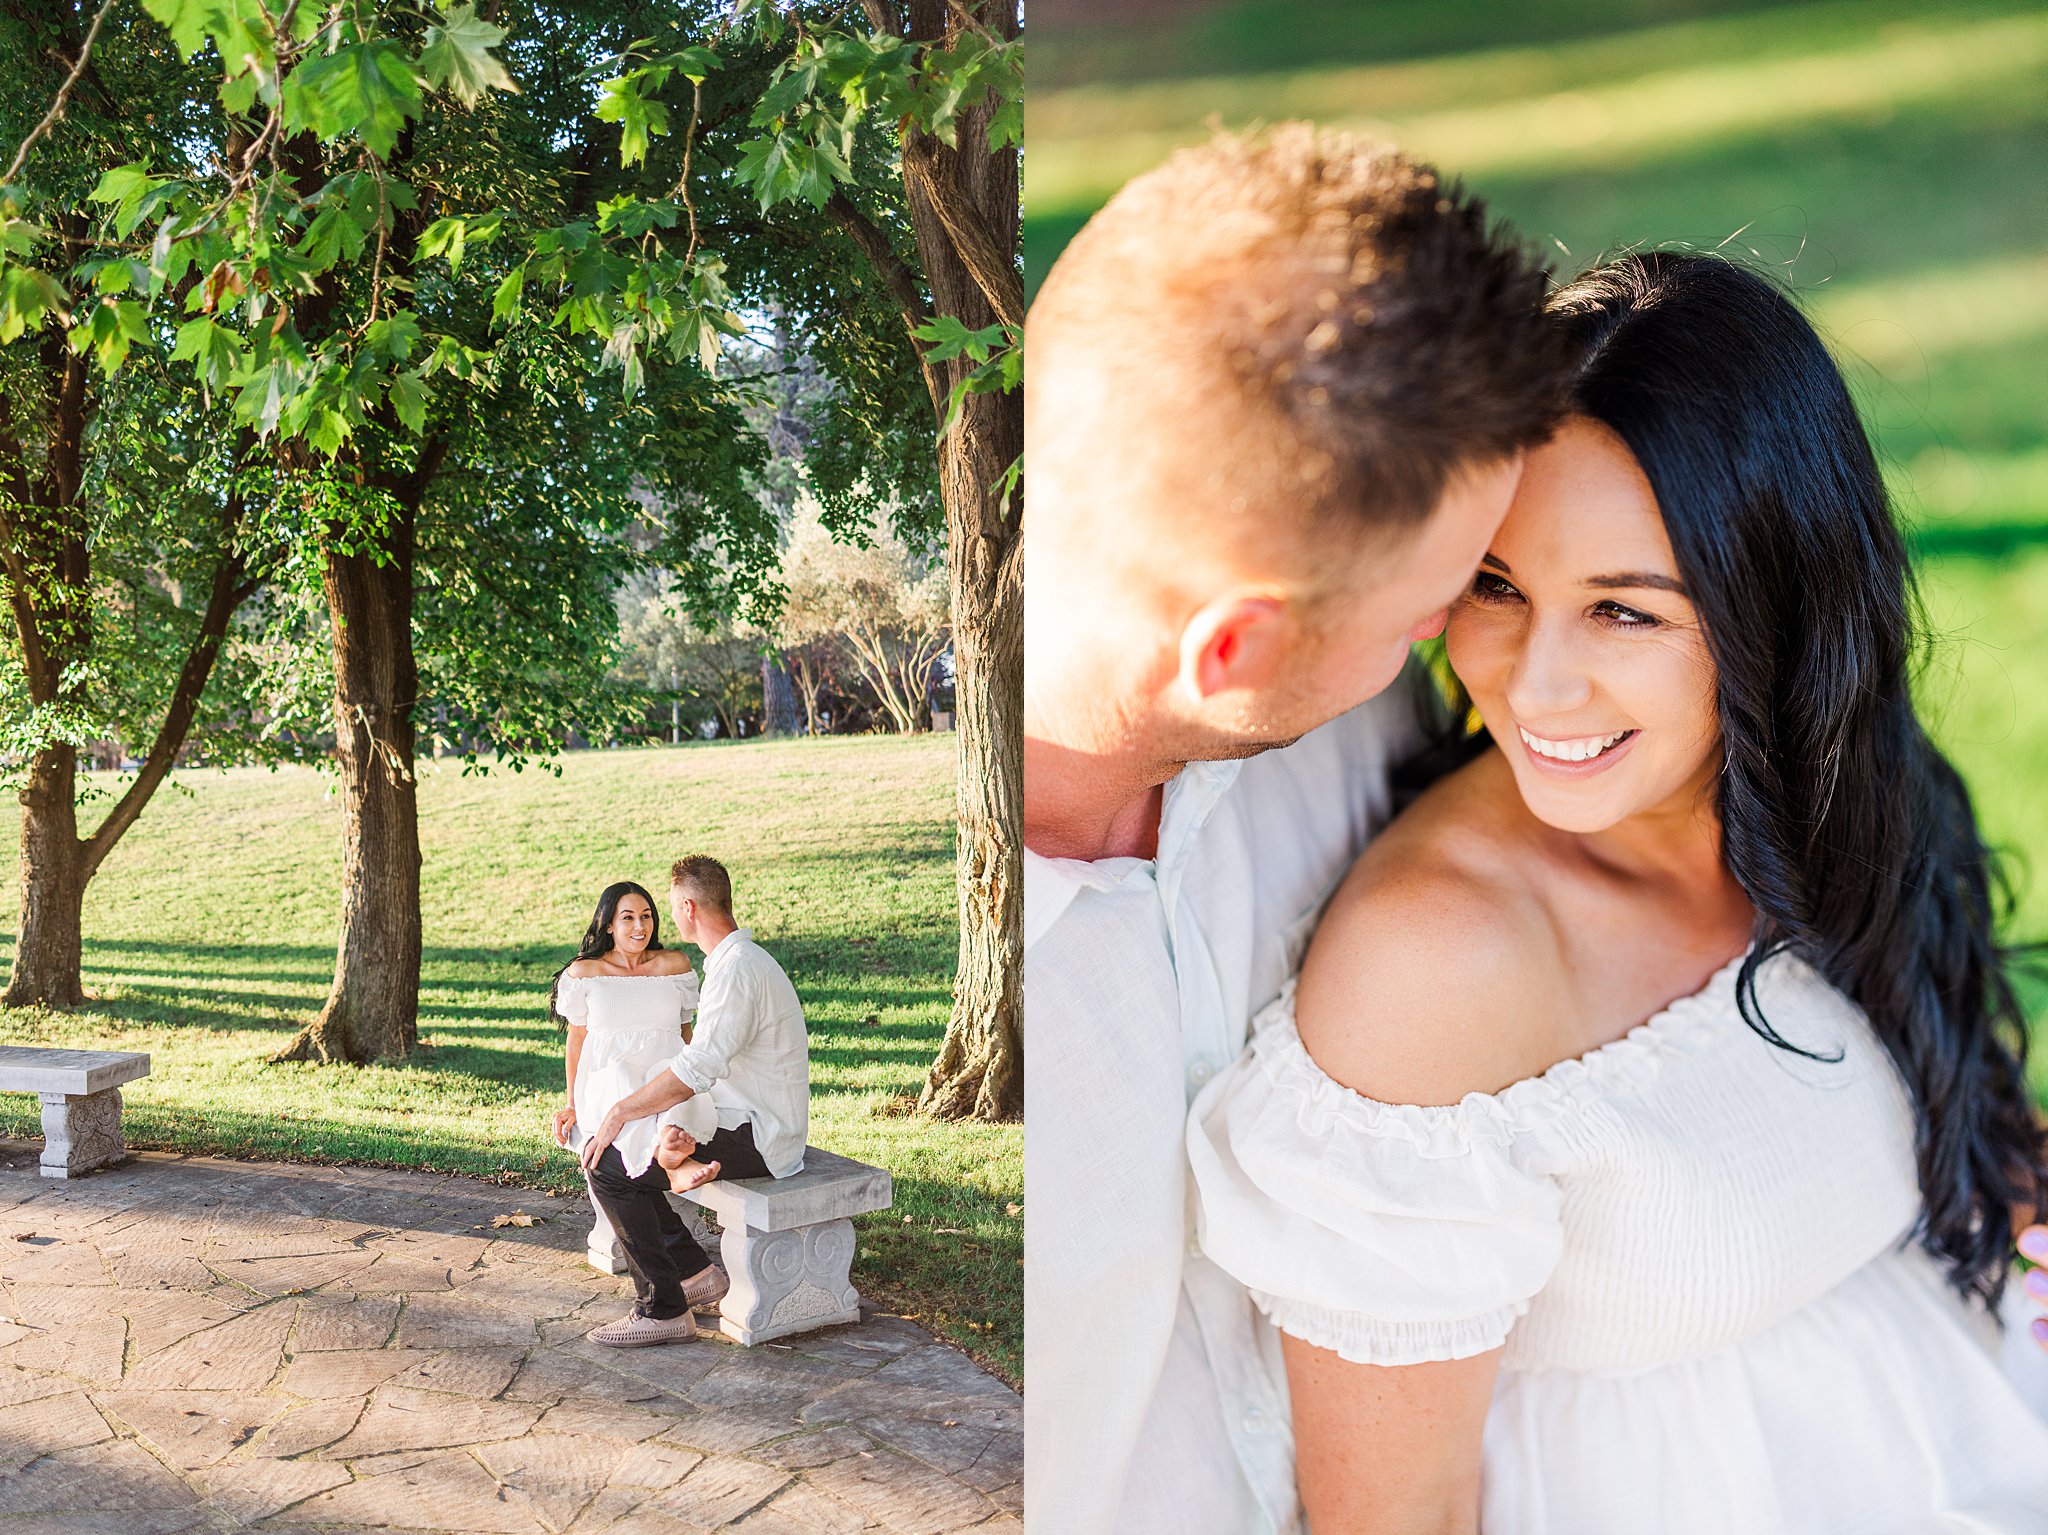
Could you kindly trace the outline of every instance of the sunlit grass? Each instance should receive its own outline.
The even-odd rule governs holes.
[[[87,899],[86,983],[98,1000],[80,1014],[0,1013],[0,1036],[12,1042],[149,1050],[153,1075],[126,1090],[130,1144],[241,1156],[366,1163],[472,1173],[533,1190],[574,1191],[582,1180],[544,1128],[562,1093],[562,1037],[545,1014],[549,978],[573,951],[603,885],[631,877],[664,898],[670,861],[686,851],[714,852],[733,870],[740,916],[789,971],[805,1004],[812,1040],[812,1142],[892,1170],[896,1208],[861,1219],[856,1282],[876,1302],[919,1318],[1016,1378],[1021,1354],[1021,1128],[941,1124],[903,1114],[944,1034],[955,956],[951,737],[747,744],[570,754],[562,772],[463,778],[453,763],[424,766],[422,790],[424,965],[418,1057],[401,1065],[343,1069],[267,1063],[327,992],[339,909],[340,813],[329,780],[308,770],[181,773],[109,860]],[[0,1135],[39,1135],[34,1099],[0,1095]]]
[[[1201,141],[1212,118],[1230,128],[1295,116],[1394,139],[1414,153],[1467,175],[1545,167],[1568,155],[1581,171],[1630,165],[1677,148],[1692,152],[1834,120],[1879,120],[1922,103],[2009,96],[2033,89],[2048,61],[2048,13],[1914,19],[1831,5],[1817,11],[1723,20],[1569,45],[1397,66],[1306,71],[1251,80],[1205,78],[1132,87],[1096,86],[1033,100],[1027,194],[1034,216],[1052,217],[1097,204],[1120,184],[1182,144]]]

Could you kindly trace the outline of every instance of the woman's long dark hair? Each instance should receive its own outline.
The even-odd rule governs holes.
[[[557,1005],[560,981],[567,968],[579,959],[598,957],[610,952],[616,944],[610,931],[620,900],[629,894],[637,895],[647,902],[653,915],[653,932],[647,949],[656,950],[663,948],[659,934],[659,908],[647,890],[636,882],[621,881],[605,888],[600,896],[591,921],[581,941],[576,955],[555,972],[549,996],[549,1013],[559,1023],[566,1024]]]
[[[2025,1089],[2026,1026],[1994,928],[2011,902],[1959,775],[1925,733],[1911,701],[1917,609],[1908,562],[1873,452],[1839,370],[1798,308],[1767,279],[1716,256],[1667,252],[1634,254],[1590,271],[1554,293],[1550,306],[1578,346],[1570,409],[1604,423],[1623,439],[1649,480],[1716,668],[1724,767],[1716,788],[1725,863],[1757,910],[1754,946],[1738,977],[1737,1000],[1747,1024],[1772,1044],[1795,1050],[1761,1014],[1754,986],[1760,964],[1782,950],[1797,954],[1861,1007],[1903,1077],[1914,1106],[1922,1213],[1916,1235],[1962,1293],[1995,1303],[2008,1270],[2013,1210],[2042,1205],[2044,1138]]]

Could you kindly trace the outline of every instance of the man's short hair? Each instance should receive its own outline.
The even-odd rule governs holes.
[[[689,855],[675,860],[671,872],[671,886],[681,888],[686,896],[703,904],[712,906],[728,916],[732,914],[732,889],[730,877],[722,863],[706,855]]]
[[[1136,391],[1216,460],[1224,491],[1208,499],[1269,528],[1274,511],[1296,508],[1323,531],[1363,523],[1397,530],[1421,522],[1458,468],[1503,460],[1546,439],[1562,411],[1568,358],[1557,326],[1542,313],[1547,276],[1531,249],[1487,218],[1483,202],[1387,145],[1295,123],[1255,136],[1220,135],[1128,183],[1076,237],[1042,285],[1031,322],[1056,348],[1075,341],[1112,360],[1119,390]]]

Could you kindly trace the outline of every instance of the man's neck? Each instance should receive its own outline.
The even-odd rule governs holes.
[[[707,960],[712,952],[728,937],[738,930],[738,923],[730,921],[708,922],[700,918],[697,924],[697,940]]]
[[[1156,853],[1164,786],[1184,764],[1153,761],[1124,751],[1091,752],[1032,737],[1026,729],[1024,764],[1027,787],[1024,830],[1026,847],[1042,856],[1092,861],[1116,857],[1152,858]]]

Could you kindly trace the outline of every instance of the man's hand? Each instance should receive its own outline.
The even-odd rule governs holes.
[[[555,1110],[552,1120],[553,1135],[558,1145],[567,1148],[569,1143],[568,1137],[576,1122],[576,1112],[573,1104]]]
[[[2048,1265],[2048,1225],[2035,1224],[2027,1227],[2020,1233],[2017,1244],[2021,1255],[2038,1265]],[[2022,1281],[2023,1293],[2039,1307],[2048,1307],[2048,1266],[2028,1270]],[[2029,1325],[2029,1331],[2037,1344],[2048,1349],[2048,1317],[2036,1316]]]
[[[610,1146],[623,1127],[626,1120],[614,1108],[586,1138],[581,1154],[581,1164],[587,1170],[593,1169],[605,1150]]]
[[[647,1083],[621,1100],[608,1111],[600,1125],[594,1127],[582,1150],[582,1164],[587,1169],[594,1167],[599,1157],[629,1122],[661,1113],[693,1096],[693,1090],[685,1084],[669,1069],[663,1068]]]

